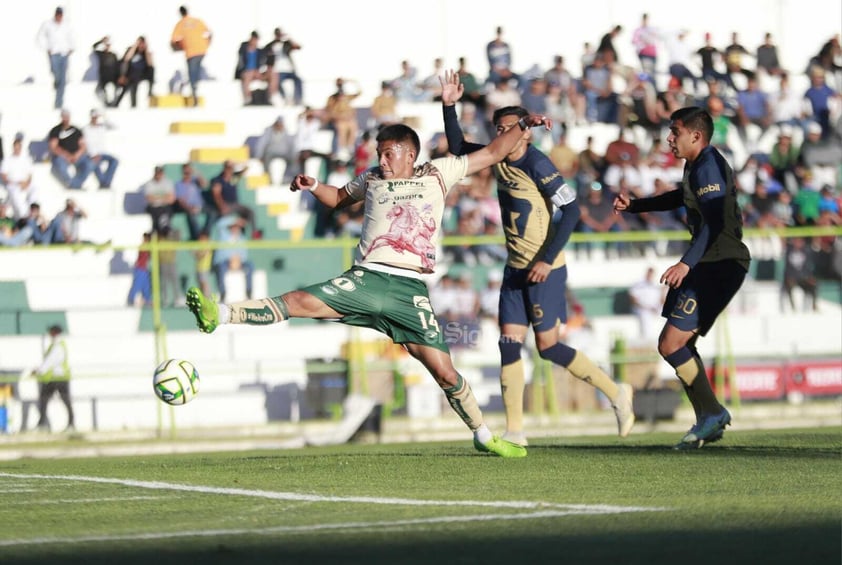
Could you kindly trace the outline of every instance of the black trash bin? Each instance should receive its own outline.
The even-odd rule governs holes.
[[[348,392],[347,361],[340,359],[317,358],[306,360],[307,382],[305,397],[305,406],[302,406],[301,418],[331,418],[335,413],[335,405],[341,406]]]

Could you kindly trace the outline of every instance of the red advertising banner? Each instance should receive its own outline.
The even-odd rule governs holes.
[[[773,400],[782,399],[794,392],[802,397],[842,395],[842,359],[838,360],[801,360],[794,362],[762,363],[736,363],[736,386],[740,399],[749,400]],[[730,399],[732,388],[727,368],[725,372],[724,391],[716,391],[715,369],[711,368],[708,372],[708,376],[718,396]]]

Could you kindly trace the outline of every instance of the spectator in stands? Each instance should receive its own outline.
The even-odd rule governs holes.
[[[815,252],[803,237],[793,237],[787,239],[784,263],[784,271],[781,290],[781,311],[785,311],[785,305],[789,306],[793,312],[797,311],[793,290],[798,287],[804,292],[803,310],[807,311],[809,305],[813,311],[818,310],[818,301],[817,260]]]
[[[353,175],[355,176],[360,174],[368,168],[376,165],[376,142],[372,136],[370,131],[364,131],[361,136],[354,150],[354,162]]]
[[[371,107],[371,120],[368,125],[372,128],[399,122],[399,118],[397,112],[397,99],[391,82],[387,81],[381,81],[381,92],[373,99]]]
[[[180,294],[178,283],[177,258],[177,251],[174,249],[161,249],[158,253],[158,259],[160,290],[160,305],[163,307],[174,307]],[[164,226],[159,235],[159,241],[164,242],[173,242],[180,241],[180,234],[178,230],[173,229],[169,226]]]
[[[794,193],[797,189],[797,169],[800,153],[800,146],[795,145],[792,140],[793,132],[792,126],[785,124],[780,127],[778,137],[769,154],[768,162],[772,169],[772,174],[774,178],[788,190]]]
[[[164,167],[159,165],[154,168],[153,177],[141,187],[146,203],[146,211],[152,219],[152,231],[160,234],[163,228],[170,226],[176,198],[174,183],[165,175]]]
[[[188,9],[184,6],[180,6],[179,11],[181,18],[174,27],[170,40],[171,46],[174,51],[184,51],[188,70],[188,79],[190,84],[193,106],[198,106],[198,84],[200,80],[202,62],[208,50],[212,37],[212,32],[202,20],[188,14]]]
[[[710,144],[717,149],[731,162],[733,162],[734,154],[733,150],[729,144],[729,134],[733,125],[731,121],[724,113],[725,110],[723,100],[714,96],[707,99],[707,109],[712,118],[714,129]]]
[[[338,159],[349,160],[355,145],[358,129],[356,111],[351,102],[361,94],[358,84],[353,79],[344,79],[340,77],[336,79],[336,91],[328,97],[325,108],[325,120],[327,124],[334,132],[333,152]],[[345,86],[350,83],[356,86],[355,92],[348,92]]]
[[[657,68],[657,45],[659,38],[659,31],[654,27],[649,24],[648,13],[643,13],[641,17],[641,24],[633,31],[632,38],[632,42],[639,59],[642,71],[648,75],[654,84],[656,68]]]
[[[8,200],[12,208],[13,218],[16,220],[28,217],[31,204],[37,202],[39,197],[39,192],[36,186],[32,184],[32,175],[34,168],[32,160],[28,153],[23,151],[23,145],[24,137],[22,133],[17,133],[13,141],[12,154],[4,158],[0,164],[0,179],[5,187],[8,195]]]
[[[252,298],[254,264],[249,260],[247,249],[243,247],[226,247],[217,249],[213,252],[213,268],[216,278],[218,290],[220,294],[220,302],[225,300],[227,291],[225,283],[225,276],[230,271],[238,271],[242,270],[245,276],[247,298]],[[245,241],[244,228],[250,221],[236,213],[220,218],[217,222],[214,229],[214,239],[221,242],[231,244]]]
[[[838,74],[842,71],[842,46],[840,43],[840,36],[837,34],[826,41],[815,56],[810,59],[807,70],[808,74],[812,68],[819,67],[832,76],[836,76],[837,80],[839,80]]]
[[[56,7],[53,18],[44,22],[40,27],[37,38],[41,48],[47,51],[51,70],[54,80],[55,95],[54,108],[58,109],[63,108],[69,58],[74,49],[74,39],[71,27],[64,19],[63,7]]]
[[[686,217],[686,210],[683,206],[675,209],[650,211],[639,214],[646,231],[683,231],[687,230]],[[686,246],[682,238],[675,240],[666,240],[660,239],[654,243],[654,248],[659,256],[682,254]],[[668,181],[661,177],[654,178],[652,196],[658,196],[674,190],[676,183]]]
[[[93,172],[98,180],[100,189],[110,189],[119,163],[118,159],[107,151],[106,135],[110,126],[101,112],[93,108],[90,113],[90,122],[83,128],[84,138],[86,140],[87,148],[93,167]]]
[[[495,269],[488,271],[486,285],[479,293],[479,317],[489,319],[496,324],[498,320],[499,306],[499,298],[503,277],[502,271]]]
[[[607,190],[598,182],[592,182],[587,197],[580,204],[581,214],[578,231],[589,234],[593,233],[600,234],[621,232],[627,229],[625,220],[622,215],[613,213],[613,202],[614,194],[606,194]],[[606,249],[615,251],[619,254],[622,244],[616,243],[607,243]],[[590,258],[591,255],[592,243],[583,244]]]
[[[149,268],[149,263],[151,255],[147,246],[151,240],[151,232],[144,232],[142,240],[143,247],[138,250],[138,254],[133,267],[132,276],[132,283],[127,298],[127,306],[136,306],[138,294],[142,299],[141,306],[146,306],[151,305],[151,280]]]
[[[6,203],[5,201],[0,200],[0,246],[9,247],[18,247],[24,245],[32,239],[32,228],[25,219],[16,220],[9,216]]]
[[[744,46],[739,43],[738,34],[736,31],[731,33],[731,43],[725,47],[723,51],[727,74],[732,76],[736,73],[742,74],[747,78],[753,76],[754,72],[743,65],[743,55],[751,56],[751,54]],[[736,88],[732,81],[731,86]]]
[[[550,150],[548,154],[549,159],[565,179],[572,181],[577,178],[579,170],[579,155],[567,144],[567,128],[562,127],[560,133],[559,138]]]
[[[441,86],[441,75],[442,77],[444,72],[443,65],[443,59],[438,57],[433,60],[433,69],[432,73],[423,78],[420,83],[423,93],[423,100],[428,101],[440,101],[442,89]]]
[[[607,63],[603,54],[597,54],[592,65],[586,69],[582,82],[586,104],[586,118],[589,123],[599,122],[608,123],[618,123],[618,101],[617,94],[613,91],[610,68]]]
[[[295,137],[287,131],[283,116],[278,115],[270,127],[266,128],[257,142],[255,149],[255,155],[263,164],[265,172],[270,176],[270,182],[280,185],[289,182],[297,173],[298,157],[295,145]],[[274,174],[272,163],[277,160],[283,161],[283,168],[280,174]]]
[[[29,208],[29,214],[26,219],[27,224],[30,228],[30,235],[33,242],[39,244],[51,243],[46,240],[48,225],[49,225],[41,213],[40,203],[32,203]]]
[[[605,165],[620,165],[627,161],[639,162],[640,154],[640,150],[634,142],[634,135],[631,129],[619,128],[617,138],[608,143],[604,156]]]
[[[80,242],[79,235],[79,224],[82,219],[87,217],[87,213],[78,206],[73,199],[67,199],[64,209],[58,213],[48,226],[43,237],[44,244],[53,243],[61,243],[68,244]]]
[[[564,89],[561,84],[554,82],[548,82],[546,96],[545,94],[546,115],[552,120],[553,126],[550,133],[553,144],[557,144],[561,135],[563,130],[567,127],[583,121],[584,117],[584,107],[576,102],[579,98],[571,97],[570,89]]]
[[[264,48],[268,56],[267,63],[270,68],[270,95],[278,94],[282,100],[298,105],[303,102],[303,81],[297,73],[292,54],[302,46],[282,32],[281,28],[274,28],[274,38]],[[293,93],[290,100],[283,87],[284,81],[293,81]]]
[[[547,100],[547,84],[541,76],[528,81],[525,91],[521,96],[521,105],[530,113],[542,115],[548,115]],[[541,148],[545,133],[540,130],[536,130],[533,134],[533,138],[532,143]]]
[[[67,188],[74,189],[80,189],[87,178],[93,171],[94,165],[87,151],[87,145],[82,130],[70,123],[70,114],[68,110],[61,109],[61,122],[50,130],[48,137],[48,144],[52,159],[51,173]],[[72,165],[73,169],[73,176],[69,173]]]
[[[708,31],[704,36],[704,45],[695,52],[701,58],[702,78],[709,83],[712,81],[719,82],[724,82],[733,88],[734,84],[732,79],[728,73],[723,72],[719,69],[722,59],[722,52],[712,45],[712,35]]]
[[[239,198],[239,185],[242,175],[246,168],[245,166],[237,165],[230,160],[226,160],[219,175],[211,179],[210,184],[209,196],[212,204],[208,208],[208,213],[205,227],[213,236],[214,232],[212,228],[223,216],[236,215],[246,220],[251,229],[252,239],[258,239],[263,236],[257,229],[255,215],[252,209],[240,203]]]
[[[578,154],[578,174],[576,178],[577,194],[579,199],[586,197],[590,191],[592,183],[601,180],[603,172],[606,166],[604,156],[595,151],[593,147],[594,137],[590,135],[586,139],[586,147]]]
[[[512,84],[513,80],[509,79],[499,78],[490,91],[486,94],[485,101],[485,124],[488,137],[492,138],[497,135],[493,123],[493,115],[495,111],[501,108],[521,105],[521,96],[516,87]]]
[[[137,92],[139,84],[144,81],[148,81],[148,96],[152,96],[153,91],[155,70],[152,54],[144,36],[139,36],[135,42],[127,49],[121,61],[121,74],[118,81],[121,87],[114,105],[118,107],[126,92],[130,94],[131,107],[135,108],[137,104]]]
[[[466,58],[463,56],[458,58],[458,65],[457,72],[464,87],[463,106],[468,102],[474,105],[478,109],[480,113],[484,111],[485,101],[485,92],[481,83],[471,71],[467,67]]]
[[[252,31],[248,40],[241,43],[238,50],[238,56],[234,79],[240,79],[244,105],[249,105],[253,103],[252,86],[253,82],[264,78],[263,72],[266,67],[266,55],[264,50],[259,47],[258,43],[259,39],[259,35],[257,31]],[[258,99],[253,100],[255,104],[268,104],[268,93],[266,99],[262,100]]]
[[[105,106],[114,106],[118,93],[118,80],[120,76],[120,63],[118,57],[111,49],[111,42],[109,36],[106,35],[94,43],[92,47],[96,58],[98,62],[98,72],[97,85],[95,89],[95,93]],[[112,90],[112,96],[108,96],[107,88],[110,83]]]
[[[619,57],[616,48],[613,43],[614,39],[623,31],[622,25],[615,25],[611,30],[604,34],[601,38],[591,64],[596,61],[597,58],[601,59],[608,70],[613,70],[615,66],[619,63]]]
[[[320,114],[317,110],[307,106],[298,118],[297,129],[295,135],[295,150],[298,156],[298,170],[305,174],[307,170],[307,162],[313,157],[318,157],[324,164],[330,159],[330,155],[319,150],[320,149],[317,145],[317,137],[322,125]]]
[[[657,283],[655,269],[652,267],[648,267],[645,274],[644,278],[631,286],[628,291],[632,311],[638,321],[639,329],[639,337],[647,340],[656,339],[660,331],[660,314],[666,294],[666,287]]]
[[[691,71],[693,51],[686,40],[688,32],[685,28],[680,30],[666,33],[664,38],[666,46],[669,72],[671,77],[674,77],[683,83],[684,79],[690,79],[693,85],[693,89],[697,91],[699,78]]]
[[[490,140],[487,128],[482,118],[482,116],[478,111],[478,107],[470,102],[463,102],[461,105],[461,113],[459,117],[459,124],[467,141],[480,144],[487,144]]]
[[[808,169],[802,172],[802,177],[798,191],[793,199],[794,220],[797,226],[812,226],[816,225],[820,212],[819,205],[821,198],[819,188],[814,184],[812,174]]]
[[[793,90],[790,85],[789,74],[784,72],[779,75],[779,86],[769,94],[769,102],[771,109],[772,122],[779,126],[786,125],[794,127],[801,127],[803,115],[803,95]]]
[[[431,160],[448,156],[449,150],[446,136],[445,136],[444,132],[435,132],[427,144],[428,155]]]
[[[419,102],[427,100],[423,87],[417,75],[417,69],[407,60],[401,60],[401,74],[391,81],[391,84],[395,94],[396,99],[401,102]]]
[[[756,71],[765,73],[770,76],[780,76],[785,72],[781,67],[778,55],[777,47],[772,39],[772,34],[768,32],[764,36],[764,40],[762,44],[757,47],[756,54]]]
[[[175,184],[175,201],[173,207],[173,213],[184,213],[187,220],[190,239],[196,241],[199,237],[200,231],[199,220],[206,206],[202,193],[207,187],[207,182],[200,173],[194,171],[190,163],[185,163],[182,167],[182,176]]]
[[[830,115],[831,99],[837,102],[842,102],[842,96],[836,91],[826,84],[826,71],[820,67],[812,67],[809,72],[811,85],[804,94],[805,101],[809,102],[809,107],[811,112],[808,117],[819,124],[822,130],[822,137],[829,137],[832,132],[832,126],[830,122]]]
[[[803,175],[808,172],[815,183],[819,186],[826,184],[836,186],[839,181],[839,165],[842,161],[842,143],[838,140],[831,136],[823,138],[822,127],[816,122],[810,121],[807,125],[806,137],[801,146],[798,163]]]
[[[496,84],[502,79],[507,81],[512,80],[519,83],[520,77],[512,70],[512,50],[510,46],[503,38],[503,28],[499,25],[495,31],[495,38],[486,45],[486,55],[489,68],[489,73],[486,82],[489,84]]]
[[[60,325],[54,324],[48,328],[49,344],[43,354],[43,359],[40,365],[30,373],[39,381],[39,395],[38,399],[39,419],[37,426],[38,431],[50,432],[50,426],[47,414],[47,405],[53,394],[58,393],[67,411],[67,423],[64,432],[75,432],[74,415],[70,392],[70,383],[71,373],[68,360],[67,346],[62,334],[63,330]]]
[[[349,206],[333,212],[333,221],[335,233],[339,236],[361,237],[362,232],[362,226],[364,219],[364,207],[362,202],[357,202]],[[332,170],[327,179],[327,184],[334,186],[343,186],[353,179],[347,163],[339,160],[333,162]]]
[[[772,123],[771,109],[767,94],[759,88],[758,80],[756,75],[752,74],[747,78],[747,85],[745,89],[737,91],[737,129],[744,142],[756,143],[757,139],[765,133]],[[751,123],[760,129],[760,134],[749,139],[747,128]]]

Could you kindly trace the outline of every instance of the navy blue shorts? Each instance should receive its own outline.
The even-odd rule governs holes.
[[[558,322],[565,323],[567,319],[566,291],[567,269],[566,265],[551,271],[546,281],[539,283],[530,283],[526,281],[530,269],[517,269],[509,266],[505,267],[499,302],[499,324],[532,325],[536,333],[553,329]]]
[[[661,315],[667,319],[667,323],[681,330],[688,331],[698,330],[699,335],[705,336],[713,325],[716,319],[736,294],[745,279],[746,271],[737,261],[727,260],[708,263],[700,263],[691,269],[679,289],[669,289]]]

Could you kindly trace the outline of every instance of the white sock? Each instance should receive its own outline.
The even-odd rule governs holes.
[[[226,304],[220,303],[216,306],[218,306],[218,315],[220,324],[225,324],[229,323],[230,317],[230,308]]]
[[[484,423],[478,429],[474,431],[474,436],[476,440],[480,443],[484,445],[493,439],[493,435],[489,429]]]

